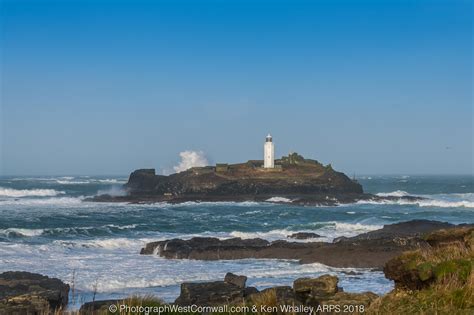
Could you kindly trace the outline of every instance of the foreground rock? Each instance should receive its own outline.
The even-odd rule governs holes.
[[[176,299],[175,304],[182,305],[221,305],[238,304],[247,298],[252,294],[258,292],[256,288],[244,286],[248,277],[233,275],[235,274],[228,273],[225,277],[224,281],[219,281],[199,283],[185,283],[181,284],[181,291],[180,296]]]
[[[424,237],[429,246],[422,251],[416,251],[406,252],[388,261],[384,268],[385,277],[394,281],[397,288],[416,290],[425,288],[444,277],[448,274],[453,273],[463,281],[468,280],[474,266],[474,227],[470,226],[448,229],[444,229],[430,233]]]
[[[10,271],[12,272],[5,272],[0,274],[0,315],[15,314],[45,314],[52,313],[56,310],[65,309],[67,305],[68,301],[69,286],[58,279],[45,276],[38,274],[26,272]]]
[[[318,262],[329,266],[340,267],[373,268],[383,268],[386,262],[399,255],[404,251],[421,248],[428,246],[427,241],[422,238],[423,234],[432,231],[454,226],[448,223],[424,220],[414,220],[385,226],[379,230],[373,231],[349,238],[338,238],[333,243],[315,242],[303,243],[299,242],[277,241],[271,242],[261,239],[248,239],[234,238],[222,240],[215,238],[196,237],[189,240],[174,239],[149,243],[141,250],[141,254],[157,254],[163,257],[173,259],[190,259],[207,260],[259,258],[292,259],[298,260],[302,263],[311,263]]]
[[[141,203],[164,202],[178,203],[189,201],[207,201],[211,202],[222,201],[255,201],[288,200],[288,204],[311,205],[334,205],[355,202],[359,200],[406,199],[421,199],[416,197],[380,197],[364,193],[361,185],[344,174],[336,171],[329,165],[325,166],[315,160],[307,159],[294,153],[275,161],[277,167],[273,169],[263,169],[263,161],[257,160],[251,160],[245,163],[235,164],[219,164],[215,166],[199,167],[194,167],[182,172],[167,176],[157,175],[154,169],[140,169],[131,173],[128,181],[123,189],[128,193],[124,196],[101,195],[89,200],[103,202],[108,202],[112,201]]]
[[[300,278],[295,280],[292,287],[288,286],[282,286],[270,288],[258,292],[256,288],[242,286],[233,284],[226,281],[220,281],[201,283],[185,283],[181,285],[181,293],[174,303],[182,306],[191,305],[209,306],[230,305],[245,305],[256,306],[258,310],[262,307],[269,307],[283,305],[296,307],[300,310],[308,310],[299,313],[309,313],[310,307],[313,307],[317,314],[326,314],[337,313],[335,309],[331,309],[336,305],[341,308],[345,305],[357,306],[359,310],[367,307],[378,296],[372,292],[358,293],[349,293],[343,292],[342,288],[338,287],[338,277],[330,275],[324,275],[317,278]],[[246,279],[246,277],[227,274],[225,279],[240,277],[241,280]],[[294,312],[286,312],[290,314]]]

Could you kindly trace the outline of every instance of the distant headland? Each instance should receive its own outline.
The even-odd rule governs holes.
[[[167,202],[176,203],[190,201],[204,202],[227,201],[258,201],[281,202],[305,205],[334,205],[370,199],[390,199],[394,197],[380,197],[364,193],[362,186],[355,180],[333,169],[331,164],[324,165],[316,160],[306,158],[296,153],[292,153],[279,159],[274,159],[274,145],[272,137],[268,135],[264,142],[264,160],[250,160],[244,163],[232,164],[218,163],[214,166],[193,167],[185,171],[167,176],[156,174],[155,169],[138,169],[131,173],[128,182],[123,186],[126,192],[125,196],[100,195],[93,198],[94,201],[157,202]],[[395,197],[394,198],[416,199],[418,197]]]

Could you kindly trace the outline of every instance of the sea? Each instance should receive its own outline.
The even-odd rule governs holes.
[[[93,300],[122,298],[132,295],[155,295],[166,301],[172,301],[179,295],[180,283],[220,280],[229,272],[248,276],[247,284],[261,289],[279,285],[291,285],[296,278],[333,274],[338,275],[342,287],[349,292],[372,291],[381,295],[393,289],[393,283],[384,277],[383,272],[369,269],[335,268],[316,263],[300,264],[295,260],[249,259],[226,261],[171,260],[152,255],[139,255],[140,249],[148,242],[176,238],[188,239],[197,236],[228,238],[234,237],[249,238],[257,237],[269,240],[287,239],[288,235],[297,232],[314,232],[322,236],[319,241],[330,242],[338,236],[352,236],[381,228],[385,224],[418,219],[438,220],[453,223],[474,223],[474,176],[441,176],[374,175],[357,177],[366,192],[384,196],[416,195],[426,198],[418,201],[366,201],[329,207],[325,206],[296,206],[280,196],[275,196],[270,200],[282,202],[278,204],[267,202],[226,202],[169,204],[165,203],[145,204],[111,203],[98,203],[86,201],[87,197],[105,193],[116,195],[124,194],[122,186],[127,180],[127,176],[78,176],[0,177],[0,271],[29,271],[61,279],[71,285],[70,308],[77,309],[81,304]]]

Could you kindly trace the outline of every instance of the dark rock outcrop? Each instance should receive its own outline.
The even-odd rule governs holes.
[[[321,236],[315,233],[307,232],[297,232],[299,233],[294,233],[288,236],[288,238],[290,238],[302,240],[306,239],[317,238],[321,237]]]
[[[11,271],[0,274],[0,314],[41,314],[51,312],[60,309],[65,309],[68,302],[69,285],[65,284],[60,279],[52,278],[38,274],[26,272]]]
[[[330,275],[324,275],[317,278],[301,278],[294,281],[293,287],[287,286],[279,286],[265,289],[259,292],[254,288],[246,291],[247,288],[243,288],[224,281],[219,281],[203,283],[182,283],[180,296],[176,299],[175,304],[184,306],[189,305],[211,306],[228,305],[253,305],[257,307],[264,306],[276,306],[281,305],[297,307],[300,306],[310,306],[316,308],[325,305],[356,305],[366,307],[378,296],[372,292],[356,293],[349,293],[343,292],[342,288],[338,287],[338,277]],[[315,311],[314,314],[331,314],[331,311],[325,312]],[[328,310],[332,308],[323,308]]]
[[[429,220],[413,220],[409,221],[397,223],[388,225],[384,225],[382,229],[372,231],[358,235],[354,237],[350,238],[350,241],[359,240],[368,240],[383,239],[392,238],[390,239],[409,237],[421,236],[427,233],[437,230],[453,227],[454,225],[446,222],[442,222]]]
[[[225,277],[224,281],[220,281],[197,283],[182,283],[180,296],[176,299],[175,304],[182,305],[201,305],[205,306],[214,305],[225,305],[241,303],[251,294],[258,292],[258,290],[252,287],[246,288],[245,284],[247,277],[234,275],[235,274],[228,273]]]
[[[240,288],[245,288],[246,284],[247,278],[246,276],[238,275],[236,275],[232,273],[228,273],[225,275],[224,282],[235,285],[236,286]]]
[[[282,240],[271,242],[261,239],[248,239],[234,238],[222,240],[215,238],[196,237],[189,240],[174,239],[149,243],[141,250],[141,254],[157,254],[163,257],[173,259],[190,259],[209,260],[232,259],[259,258],[296,259],[303,263],[310,263],[317,262],[336,267],[383,268],[386,262],[399,255],[404,251],[428,246],[427,242],[420,236],[424,233],[453,225],[435,221],[415,220],[385,226],[379,230],[366,233],[353,237],[340,239],[333,243],[315,242],[302,243],[298,242],[290,242]]]
[[[300,296],[302,300],[306,300],[309,296],[319,298],[328,296],[333,295],[338,292],[338,279],[336,276],[328,275],[324,275],[317,278],[300,278],[294,281],[293,286],[295,293]]]

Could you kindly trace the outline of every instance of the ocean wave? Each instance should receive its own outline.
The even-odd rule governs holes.
[[[382,197],[402,197],[410,195],[408,192],[400,190],[395,190],[397,191],[389,192],[384,192],[378,193],[375,195]]]
[[[137,228],[137,224],[125,225],[120,225],[108,224],[102,226],[92,227],[94,226],[80,227],[50,228],[38,229],[14,228],[0,229],[0,235],[8,238],[15,237],[26,237],[49,236],[70,236],[74,235],[93,236],[96,234],[113,234],[118,230],[129,230]]]
[[[332,242],[335,238],[343,236],[346,237],[352,237],[360,234],[369,232],[375,230],[381,229],[384,225],[370,224],[358,222],[354,223],[341,222],[333,221],[328,222],[319,222],[311,223],[316,227],[310,232],[314,232],[322,236],[318,241],[328,242]]]
[[[176,203],[174,204],[165,202],[161,202],[150,204],[151,205],[155,205],[160,204],[167,207],[182,207],[197,206],[201,205],[212,206],[235,206],[248,207],[260,205],[264,205],[264,203],[257,202],[253,201],[243,201],[239,202],[231,201],[218,201],[214,202],[206,201],[186,201],[188,202]]]
[[[358,223],[348,223],[331,221],[329,222],[318,222],[311,224],[316,227],[313,229],[293,229],[289,228],[272,230],[263,232],[263,231],[246,232],[240,231],[233,231],[229,233],[229,237],[239,237],[243,239],[261,238],[270,241],[287,239],[289,235],[300,232],[313,232],[322,236],[316,239],[296,240],[291,241],[306,242],[314,242],[315,240],[325,242],[332,242],[333,239],[337,237],[344,236],[349,237],[383,228],[382,225]],[[219,238],[227,238],[222,236]]]
[[[12,181],[48,181],[67,180],[71,180],[75,178],[76,177],[70,176],[63,176],[59,177],[19,177],[11,178]]]
[[[280,197],[276,196],[278,197],[272,197],[266,200],[268,202],[281,202],[290,203],[293,201],[289,199],[284,197]]]
[[[57,191],[53,189],[16,189],[0,187],[0,197],[13,197],[17,198],[24,197],[41,197],[56,196],[61,194],[65,194],[65,192],[63,191]]]
[[[271,231],[263,232],[251,232],[233,231],[229,233],[230,238],[231,237],[238,237],[244,239],[260,238],[265,239],[270,241],[277,240],[286,239],[288,235],[295,233],[295,231],[291,231],[287,229],[276,229]]]
[[[82,197],[57,197],[55,198],[33,198],[11,199],[6,199],[0,200],[0,205],[29,206],[57,205],[60,206],[73,206],[78,205],[82,203]]]
[[[127,180],[111,179],[99,179],[98,182],[103,183],[108,183],[112,184],[121,183],[126,183],[127,181]]]
[[[358,233],[356,234],[369,232],[371,231],[380,229],[384,226],[382,225],[371,224],[355,223],[333,222],[335,226],[335,230],[342,233]]]
[[[85,184],[89,184],[90,182],[89,180],[83,181],[66,180],[57,180],[55,181],[59,184],[66,185],[70,185]]]
[[[30,181],[51,183],[55,183],[63,185],[82,184],[122,184],[127,182],[127,180],[123,178],[96,178],[88,176],[80,176],[76,177],[72,176],[62,176],[58,177],[15,177],[8,180],[15,181]]]
[[[386,205],[415,205],[421,207],[428,207],[451,208],[474,208],[474,201],[462,200],[455,201],[451,200],[432,199],[410,200],[406,200],[400,199],[398,200],[361,200],[355,203],[358,204],[363,204]]]
[[[3,236],[8,238],[19,237],[33,237],[41,235],[44,231],[43,229],[36,229],[16,228],[9,228],[5,229],[0,229],[0,236]]]
[[[469,201],[474,201],[474,193],[455,193],[451,194],[442,194],[438,196],[450,196],[458,198]]]
[[[103,238],[105,239],[81,240],[55,240],[53,243],[69,248],[76,248],[80,247],[85,248],[98,248],[107,250],[122,249],[133,249],[138,250],[142,247],[149,242],[155,241],[157,239],[144,239],[122,238]]]

